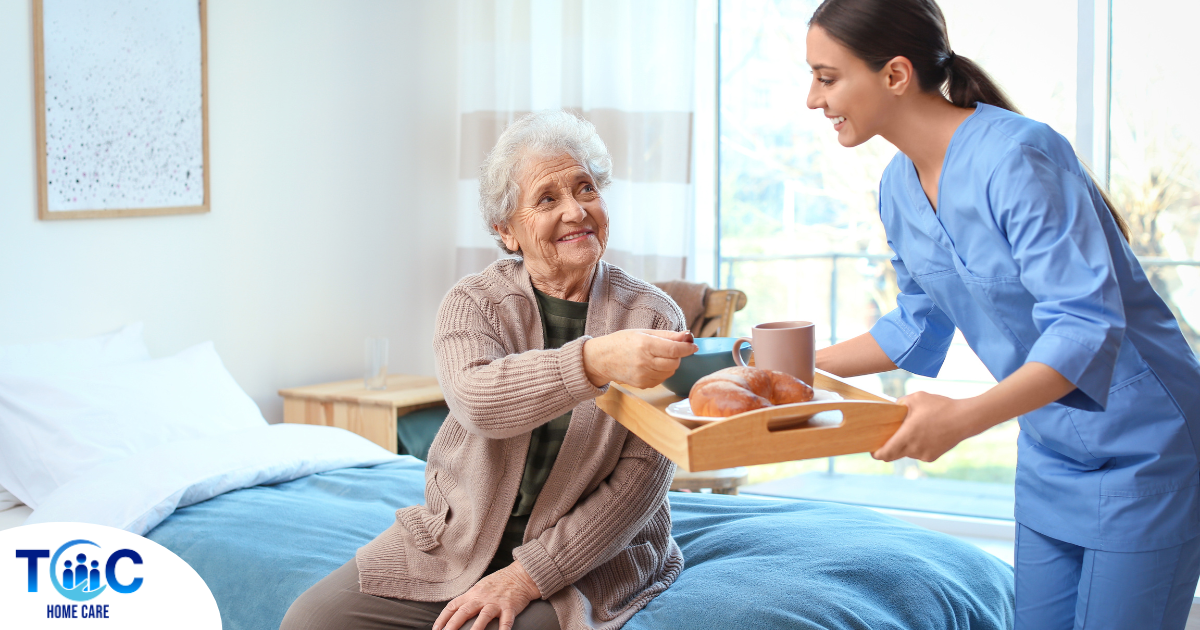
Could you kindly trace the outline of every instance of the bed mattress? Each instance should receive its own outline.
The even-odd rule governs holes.
[[[866,509],[832,503],[783,500],[774,501],[718,495],[670,493],[674,535],[684,554],[686,567],[676,582],[627,623],[627,630],[679,628],[902,628],[996,630],[1013,626],[1013,572],[1010,566],[969,544]],[[315,474],[289,482],[237,490],[178,510],[147,535],[184,558],[205,579],[219,604],[225,630],[276,628],[293,600],[321,578],[353,557],[356,550],[393,522],[396,508],[423,502],[423,463],[406,458],[369,468],[348,468]]]

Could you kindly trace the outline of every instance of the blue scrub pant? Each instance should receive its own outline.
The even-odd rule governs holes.
[[[1016,592],[1016,630],[1114,629],[1184,629],[1200,575],[1200,537],[1171,548],[1146,552],[1117,552],[1089,549],[1047,537],[1018,523],[1015,548]]]

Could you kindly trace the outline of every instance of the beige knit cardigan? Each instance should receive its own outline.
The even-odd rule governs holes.
[[[499,260],[481,273],[463,278],[445,297],[439,311],[434,340],[438,378],[451,411],[429,450],[424,505],[400,509],[392,526],[356,553],[362,593],[418,601],[446,601],[464,593],[480,579],[498,547],[521,483],[531,430],[570,410],[573,416],[558,457],[531,513],[523,544],[512,552],[556,610],[562,630],[581,628],[616,629],[674,581],[684,566],[681,551],[671,536],[671,515],[666,497],[675,465],[599,409],[593,400],[605,390],[592,385],[584,371],[582,350],[588,339],[629,328],[684,330],[682,313],[663,292],[601,261],[592,281],[584,336],[555,350],[544,350],[543,331],[529,275],[521,260]]]

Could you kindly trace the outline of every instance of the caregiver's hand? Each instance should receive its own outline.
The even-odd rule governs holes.
[[[657,386],[674,374],[679,365],[679,359],[697,352],[691,333],[646,329],[630,329],[587,340],[583,349],[584,368],[589,381],[598,388],[613,380],[639,388],[647,388]]]
[[[917,392],[900,398],[897,402],[908,407],[907,415],[897,432],[880,448],[871,454],[876,459],[889,462],[907,457],[926,462],[934,461],[963,440],[978,432],[971,421],[971,400],[958,400],[924,392]]]
[[[900,398],[897,402],[908,407],[907,415],[898,431],[879,449],[871,454],[877,459],[887,461],[908,457],[931,463],[963,440],[1009,419],[1023,415],[1060,399],[1075,389],[1075,385],[1050,366],[1037,362],[1029,362],[1019,368],[995,386],[982,394],[972,398],[957,400],[923,392],[919,392]]]
[[[483,578],[464,594],[450,601],[433,624],[433,630],[457,630],[468,620],[476,618],[473,628],[483,630],[492,619],[498,619],[500,630],[512,630],[516,616],[541,595],[536,584],[518,561],[514,561],[511,565]]]

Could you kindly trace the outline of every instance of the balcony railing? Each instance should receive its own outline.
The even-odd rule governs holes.
[[[792,260],[830,260],[830,277],[829,284],[830,296],[829,341],[830,345],[837,343],[838,339],[837,332],[837,304],[838,260],[843,259],[869,260],[873,261],[890,260],[893,256],[888,254],[852,253],[830,252],[832,253],[806,254],[721,256],[718,261],[719,269],[723,267],[725,280],[722,284],[722,288],[736,288],[735,267],[736,263],[749,262],[770,262]],[[1143,268],[1150,266],[1189,266],[1200,267],[1200,260],[1180,260],[1157,257],[1137,257]]]

